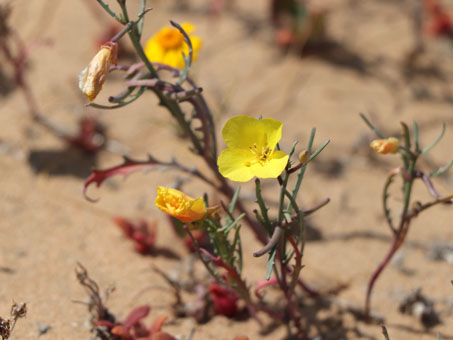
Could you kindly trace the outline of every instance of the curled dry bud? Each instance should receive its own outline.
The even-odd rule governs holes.
[[[309,160],[310,156],[310,152],[306,150],[304,150],[299,153],[299,162],[303,165]]]
[[[395,138],[393,137],[389,137],[391,138],[374,140],[370,143],[370,147],[374,149],[377,152],[382,154],[386,154],[390,153],[394,154],[398,152],[399,146],[399,141]]]
[[[117,63],[117,43],[107,42],[101,48],[85,69],[79,74],[79,88],[87,97],[89,101],[94,100],[97,95],[101,90],[104,82],[109,72],[111,64],[116,65]]]

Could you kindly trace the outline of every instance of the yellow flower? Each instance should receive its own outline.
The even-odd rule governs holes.
[[[370,143],[370,145],[373,149],[379,153],[384,154],[392,153],[393,154],[397,153],[399,148],[399,142],[396,138],[392,137],[389,137],[391,138],[374,140]]]
[[[89,64],[79,75],[79,88],[87,97],[89,101],[94,100],[97,95],[101,90],[104,82],[108,74],[112,64],[117,65],[117,44],[115,43],[109,42],[101,46],[101,48]]]
[[[157,197],[155,201],[155,205],[164,212],[178,219],[182,222],[187,223],[198,221],[204,218],[207,214],[207,210],[204,202],[202,198],[195,199],[188,196],[179,190],[158,186],[157,191]]]
[[[274,150],[281,137],[282,123],[276,120],[268,118],[259,120],[249,116],[242,115],[233,118],[228,121],[224,127],[222,133],[224,141],[228,148],[222,151],[218,159],[219,172],[225,177],[238,182],[247,182],[255,176],[261,178],[275,178],[279,176],[286,166],[288,161],[288,156],[285,152],[278,150]]]
[[[185,65],[182,53],[183,52],[187,57],[189,53],[188,45],[184,42],[184,36],[174,27],[165,27],[148,40],[145,47],[145,54],[151,62],[159,62],[176,68],[183,69]],[[193,60],[197,59],[199,49],[200,49],[202,41],[199,37],[191,35],[195,28],[191,23],[183,23],[181,26],[186,33],[188,34],[192,44],[193,54]]]

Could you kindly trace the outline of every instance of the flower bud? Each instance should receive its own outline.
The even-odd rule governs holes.
[[[308,162],[308,161],[310,157],[310,152],[306,150],[304,150],[299,153],[299,162],[303,165]]]
[[[174,217],[185,223],[195,222],[203,219],[207,215],[207,210],[204,202],[202,198],[195,199],[186,195],[179,190],[158,186],[158,193],[155,204],[158,208],[169,215]]]
[[[104,82],[108,74],[112,64],[117,65],[117,43],[107,42],[106,44],[102,45],[99,51],[84,70],[79,75],[79,88],[87,97],[89,101],[94,100],[97,95],[101,90]]]
[[[374,140],[370,143],[370,147],[371,147],[377,152],[382,154],[386,154],[391,153],[393,154],[398,152],[399,146],[399,142],[396,138],[392,137],[389,137],[391,138]]]

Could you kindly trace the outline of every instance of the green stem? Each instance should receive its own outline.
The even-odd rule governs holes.
[[[281,184],[280,196],[279,200],[278,217],[278,225],[281,226],[283,219],[283,214],[284,216],[283,209],[284,202],[286,187],[288,182],[289,176],[288,172],[285,171],[285,174]]]
[[[401,217],[401,221],[400,226],[402,225],[409,208],[412,189],[414,180],[414,173],[415,169],[416,159],[415,159],[410,162],[408,172],[410,180],[408,182],[403,175],[404,184],[403,188],[404,196],[404,203]]]
[[[292,196],[296,198],[299,190],[306,170],[307,164],[305,164],[299,171],[294,189],[293,188]],[[316,128],[313,128],[310,135],[306,150],[310,153],[312,148],[313,143],[316,132]],[[287,207],[290,208],[290,206]]]
[[[257,178],[255,179],[256,189],[256,196],[257,202],[260,208],[262,218],[263,218],[264,225],[270,236],[272,233],[272,228],[270,220],[268,216],[268,209],[266,206],[262,196],[260,180]]]
[[[140,41],[142,33],[144,24],[144,17],[141,17],[138,22],[138,38]],[[141,0],[141,9],[140,13],[144,13],[145,12],[146,4],[146,0]]]
[[[129,22],[129,18],[126,5],[125,2],[125,0],[117,0],[118,3],[121,8],[123,16],[123,18],[125,22]]]
[[[104,9],[104,10],[116,20],[121,23],[125,24],[127,22],[125,22],[112,11],[106,3],[102,0],[97,0],[97,1]]]

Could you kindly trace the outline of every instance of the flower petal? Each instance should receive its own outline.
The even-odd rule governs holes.
[[[253,164],[250,168],[251,172],[257,177],[262,178],[276,178],[282,173],[286,166],[288,161],[289,156],[284,152],[279,150],[273,151],[272,158],[264,165],[260,165],[259,163]]]
[[[265,142],[270,149],[273,150],[276,146],[279,141],[280,141],[282,133],[282,128],[283,124],[277,120],[270,118],[266,118],[259,121],[260,125],[261,123],[261,128],[264,134]]]
[[[177,48],[179,49],[174,49],[168,50],[165,54],[163,59],[162,62],[163,63],[172,67],[179,68],[181,69],[184,68],[184,60],[182,54],[182,49]]]
[[[182,29],[189,35],[197,28],[192,24],[188,22],[185,22],[181,24]]]
[[[145,53],[149,61],[154,62],[163,62],[165,51],[158,42],[156,38],[149,39],[145,47]]]
[[[231,180],[239,182],[246,182],[253,178],[254,174],[251,170],[251,166],[247,167],[245,164],[249,161],[253,161],[254,157],[249,150],[232,148],[223,150],[218,159],[217,163],[219,168],[219,172],[225,177]]]
[[[203,219],[208,211],[202,198],[193,199],[193,198],[176,189],[158,186],[157,191],[157,196],[155,201],[155,205],[164,212],[178,219],[184,223],[194,222]]]
[[[240,115],[235,117],[228,120],[224,127],[222,131],[223,138],[228,148],[233,148],[248,149],[248,148],[261,140],[263,135],[258,120],[252,117],[244,115]]]

